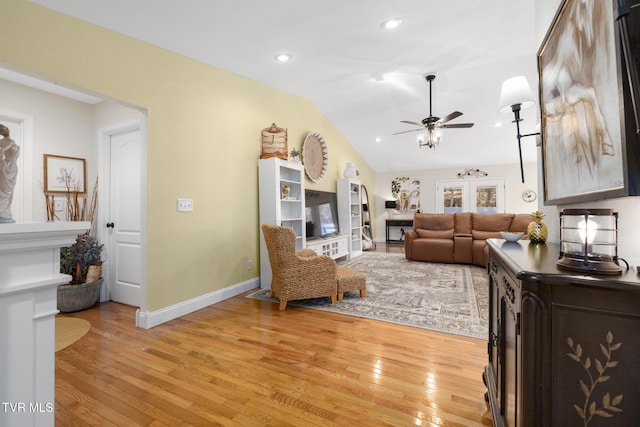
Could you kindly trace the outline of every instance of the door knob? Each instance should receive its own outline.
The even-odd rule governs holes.
[[[114,223],[112,222],[110,222],[106,224],[106,227],[109,228],[114,228]]]

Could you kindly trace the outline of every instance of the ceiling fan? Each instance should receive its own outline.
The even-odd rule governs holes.
[[[409,132],[422,132],[418,137],[418,143],[420,147],[425,146],[430,148],[434,148],[439,144],[442,137],[441,128],[471,128],[475,123],[469,123],[447,124],[446,123],[464,114],[457,110],[442,118],[436,117],[432,115],[432,82],[435,78],[435,74],[428,74],[425,79],[429,82],[429,116],[423,119],[420,123],[409,121],[401,121],[401,123],[405,123],[421,127],[420,128],[394,133],[393,135],[403,134]]]

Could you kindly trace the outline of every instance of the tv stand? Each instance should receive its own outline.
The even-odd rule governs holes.
[[[307,240],[307,248],[313,250],[320,255],[328,255],[334,259],[337,259],[349,255],[349,251],[348,247],[349,243],[349,235],[339,235],[332,237],[322,238]]]

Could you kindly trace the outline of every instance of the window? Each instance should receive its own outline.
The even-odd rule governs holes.
[[[497,178],[495,179],[470,179],[440,180],[436,182],[436,213],[443,213],[466,212],[490,213],[501,213],[505,211],[504,201],[505,191],[505,178]]]
[[[447,185],[442,189],[443,209],[443,213],[448,213],[463,212],[464,205],[463,200],[465,193],[465,185]]]

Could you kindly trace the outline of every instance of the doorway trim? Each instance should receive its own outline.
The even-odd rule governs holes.
[[[104,225],[109,215],[110,207],[106,197],[108,193],[108,187],[110,180],[110,145],[111,137],[116,134],[138,130],[140,131],[140,142],[141,146],[140,161],[140,185],[141,205],[140,209],[141,245],[140,276],[141,280],[140,287],[141,295],[140,306],[136,312],[135,325],[140,327],[140,313],[148,311],[148,255],[147,206],[148,194],[147,190],[148,162],[147,149],[148,145],[147,122],[146,112],[140,111],[140,120],[124,122],[98,129],[99,151],[99,194],[104,195],[103,200],[98,211],[97,234],[100,241],[105,242],[107,238]],[[108,269],[103,269],[107,286],[103,286],[100,297],[100,301],[110,301],[110,288],[111,280]]]

